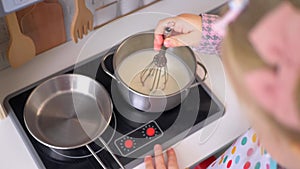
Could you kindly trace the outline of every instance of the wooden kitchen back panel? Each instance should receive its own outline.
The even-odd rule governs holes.
[[[42,2],[26,8],[17,12],[17,15],[21,30],[24,34],[30,37],[34,41],[36,48],[36,54],[38,54],[66,42],[66,33],[65,29],[63,12],[62,8],[60,4],[57,0],[48,0],[43,2]]]
[[[70,27],[71,23],[74,13],[74,0],[45,0],[42,2],[28,7],[23,9],[16,12],[20,27],[21,31],[27,36],[31,37],[35,44],[36,48],[36,53],[38,54],[61,44],[67,41],[71,40],[70,33]],[[123,16],[131,13],[143,8],[156,2],[161,0],[140,0],[140,6],[136,9],[134,8],[126,9],[128,13],[122,15],[121,12],[120,5],[122,4],[120,0],[85,0],[87,7],[91,10],[94,15],[94,25],[95,29],[101,27],[110,22]],[[7,49],[9,41],[9,38],[4,19],[3,17],[0,17],[0,70],[7,68],[9,65],[7,59]],[[136,0],[131,0],[129,1],[125,0],[124,3],[131,3]]]
[[[0,70],[4,69],[10,66],[9,65],[7,58],[7,50],[9,43],[9,36],[6,24],[4,17],[0,17]]]

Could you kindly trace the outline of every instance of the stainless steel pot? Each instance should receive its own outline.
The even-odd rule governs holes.
[[[111,154],[118,164],[123,168],[121,164],[106,144],[100,137],[107,127],[111,119],[113,107],[110,97],[104,87],[96,81],[86,76],[75,74],[67,74],[54,77],[37,86],[30,95],[25,105],[24,114],[25,125],[33,137],[41,143],[49,147],[57,149],[73,149],[86,146],[88,149],[102,166],[103,168],[107,168],[103,164],[100,159],[88,144],[98,139]]]
[[[118,82],[118,88],[120,92],[127,102],[132,106],[140,110],[147,112],[161,112],[172,109],[181,103],[185,99],[189,92],[190,88],[197,86],[201,84],[200,82],[195,82],[196,72],[197,67],[200,66],[204,71],[204,77],[200,78],[203,82],[207,76],[207,71],[205,67],[202,63],[196,61],[194,53],[188,46],[172,48],[167,49],[167,52],[173,53],[174,55],[179,56],[181,61],[185,64],[193,76],[186,85],[182,87],[177,91],[171,94],[165,95],[147,95],[133,89],[127,84],[124,81],[117,70],[120,65],[127,57],[136,52],[147,49],[153,49],[154,36],[154,32],[146,32],[133,35],[124,40],[118,47],[116,51],[113,55],[113,62],[114,74],[107,69],[105,65],[105,61],[107,57],[111,56],[111,52],[102,58],[101,66],[106,73]]]

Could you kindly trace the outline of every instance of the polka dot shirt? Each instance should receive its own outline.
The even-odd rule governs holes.
[[[227,151],[222,154],[219,158],[210,165],[207,169],[261,169],[277,169],[277,165],[276,163],[264,149],[260,144],[255,132],[251,129],[249,129],[245,134],[237,139]]]

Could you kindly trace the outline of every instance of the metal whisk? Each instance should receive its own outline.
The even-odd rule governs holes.
[[[161,87],[161,90],[164,90],[166,86],[166,84],[168,80],[168,76],[167,59],[165,55],[167,48],[163,45],[161,49],[158,54],[155,55],[151,63],[144,68],[140,75],[140,80],[144,87],[146,81],[152,76],[154,76],[151,88],[150,87],[150,91],[157,90],[159,86],[161,79],[163,80],[163,87]],[[170,36],[171,33],[173,29],[174,23],[172,22],[173,23],[168,23],[168,26],[165,28],[163,36],[164,39]]]

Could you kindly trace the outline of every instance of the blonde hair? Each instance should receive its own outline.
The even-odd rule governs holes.
[[[222,51],[224,55],[223,60],[224,65],[231,83],[237,94],[242,105],[245,109],[253,124],[254,129],[267,125],[272,133],[277,136],[282,136],[274,139],[283,140],[292,146],[290,147],[298,160],[300,157],[300,132],[292,129],[280,123],[266,112],[263,108],[259,106],[255,99],[251,97],[249,93],[245,90],[243,78],[246,73],[255,69],[269,67],[267,68],[273,69],[270,65],[266,64],[260,57],[248,40],[248,33],[263,17],[266,14],[283,1],[277,0],[250,0],[249,4],[246,8],[244,12],[242,12],[234,22],[228,25],[227,33],[224,39]],[[297,91],[296,102],[298,105],[298,109],[300,109],[300,74],[299,76]],[[300,0],[289,0],[295,7],[300,8]],[[289,157],[280,157],[283,155],[277,154],[276,156],[280,159],[287,158]],[[298,112],[298,116],[300,119],[300,112]],[[256,124],[259,120],[261,124]],[[260,137],[264,137],[262,134]],[[262,125],[262,120],[264,124]]]
[[[260,106],[254,97],[252,97],[250,93],[245,90],[246,83],[243,79],[248,72],[260,68],[268,68],[272,69],[272,67],[264,62],[252,46],[248,38],[248,34],[253,27],[271,10],[283,1],[277,0],[250,0],[250,3],[234,22],[228,25],[227,33],[224,39],[222,47],[223,61],[227,74],[243,108],[247,112],[247,116],[251,118],[250,122],[253,122],[252,126],[261,140],[262,145],[266,148],[273,158],[286,167],[298,169],[300,164],[300,132],[287,126],[279,122],[264,109]],[[296,103],[299,111],[300,109],[300,74],[299,76],[298,81],[298,86],[296,90]],[[300,0],[290,0],[295,7],[300,8]],[[300,111],[299,112],[298,117],[300,117]]]

